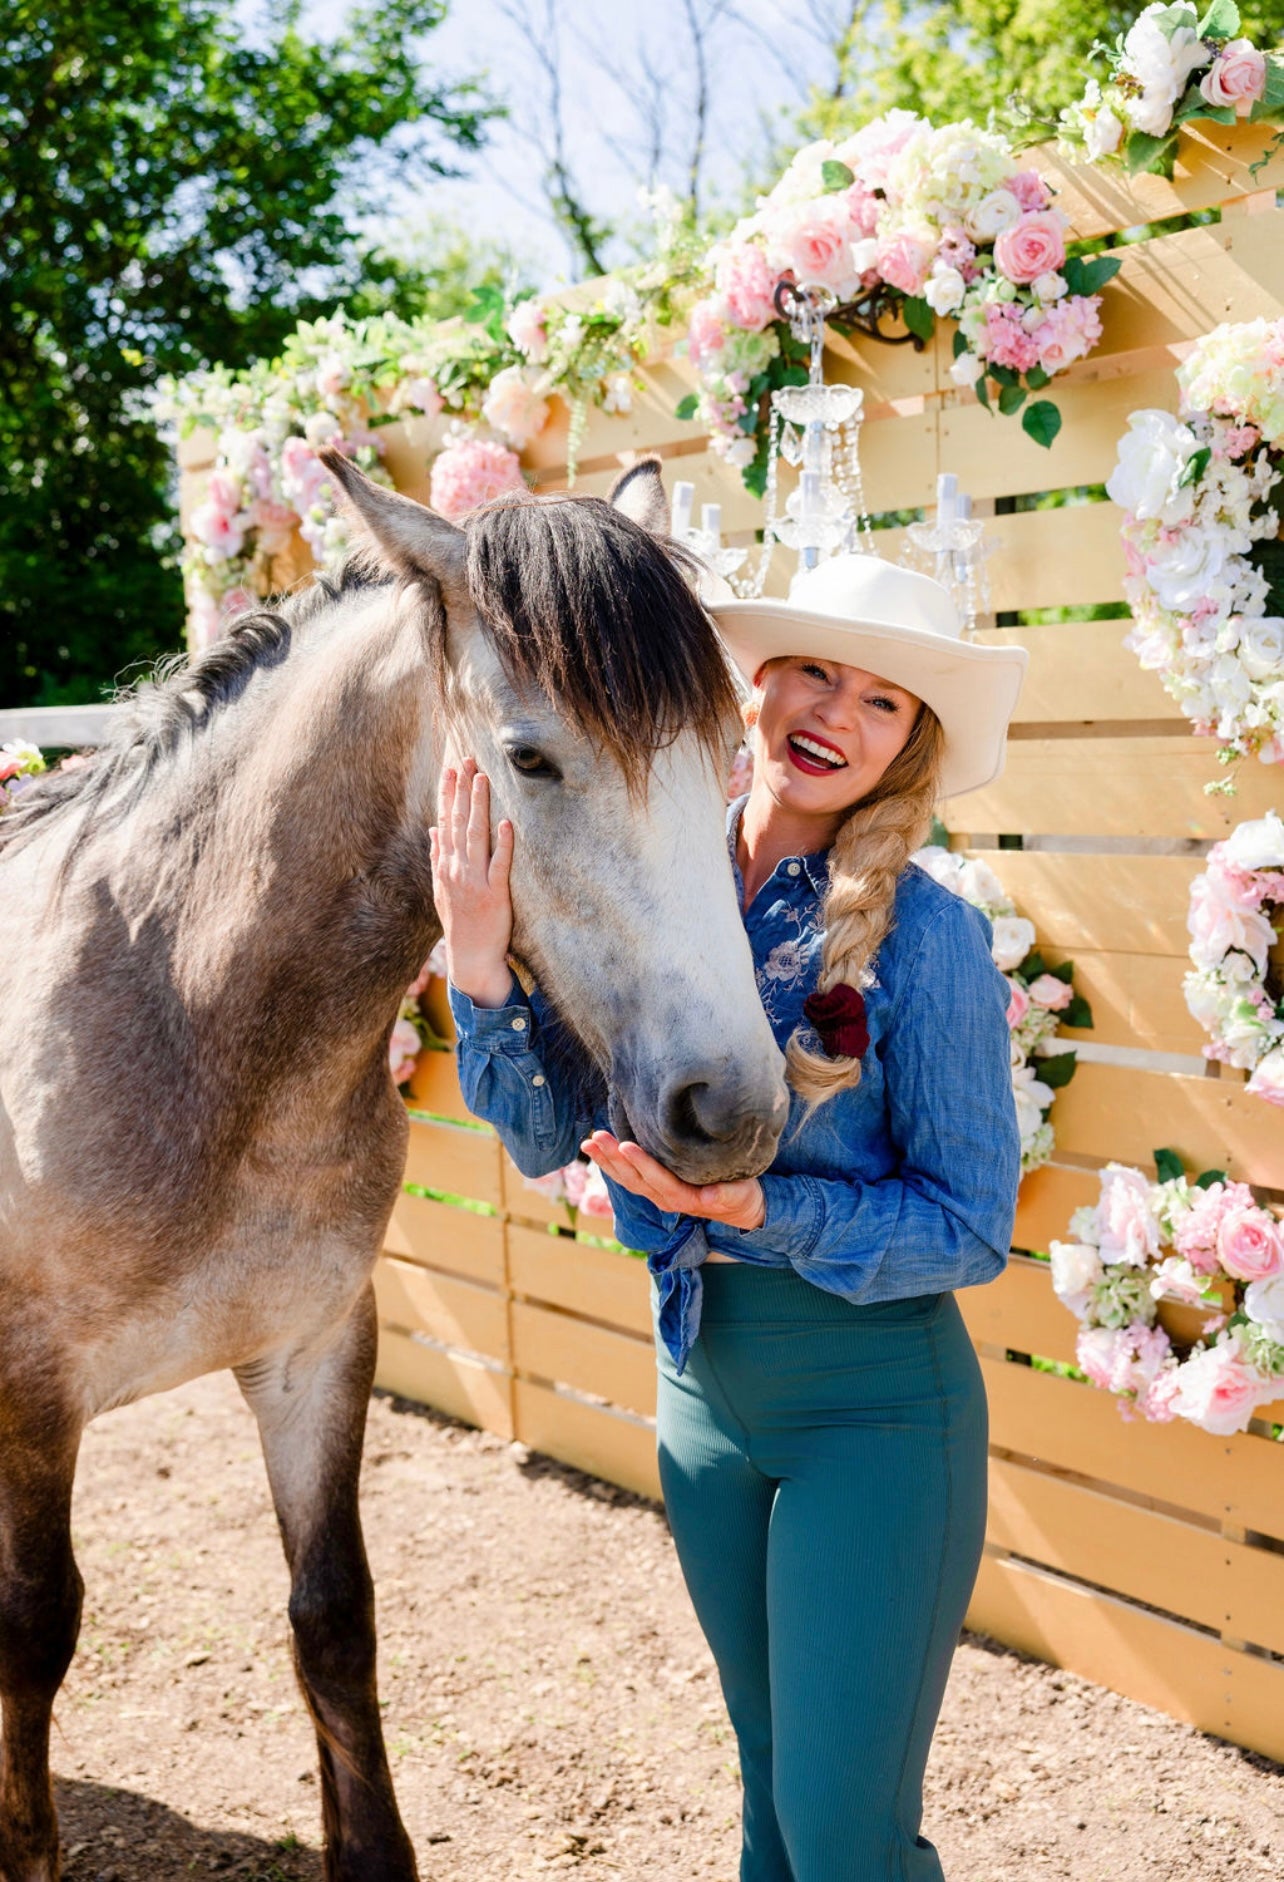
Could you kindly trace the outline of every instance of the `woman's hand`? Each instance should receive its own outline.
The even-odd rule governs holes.
[[[439,788],[438,823],[429,832],[435,906],[443,927],[449,981],[477,1006],[493,1008],[506,1004],[512,983],[507,957],[514,923],[509,881],[513,849],[513,825],[505,818],[499,824],[491,853],[489,781],[470,756],[459,768],[444,769]]]
[[[765,1198],[761,1183],[756,1178],[695,1187],[680,1180],[634,1142],[619,1142],[607,1131],[597,1130],[580,1146],[617,1185],[645,1198],[662,1210],[718,1221],[742,1230],[759,1228],[765,1218]]]

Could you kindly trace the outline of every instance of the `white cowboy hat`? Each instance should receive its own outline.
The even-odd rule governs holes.
[[[787,600],[744,601],[709,597],[707,603],[731,656],[751,685],[766,660],[783,655],[812,655],[862,669],[908,689],[931,707],[942,724],[945,741],[941,795],[950,798],[990,783],[1003,769],[1007,727],[1015,706],[1028,659],[1025,648],[984,646],[963,639],[960,617],[947,591],[933,579],[866,554],[840,554],[795,575]]]

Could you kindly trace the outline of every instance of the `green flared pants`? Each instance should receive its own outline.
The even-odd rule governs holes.
[[[979,1367],[952,1293],[857,1307],[784,1270],[736,1263],[705,1265],[702,1330],[682,1378],[659,1348],[659,1473],[683,1574],[714,1657],[739,1748],[744,1790],[742,1882],[943,1882],[939,1854],[920,1833],[924,1769],[954,1650],[980,1561],[986,1514],[987,1409]]]

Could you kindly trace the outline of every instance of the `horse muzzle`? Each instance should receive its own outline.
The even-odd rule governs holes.
[[[774,1065],[743,1072],[728,1066],[663,1066],[654,1080],[632,1079],[620,1093],[619,1106],[627,1115],[635,1140],[683,1181],[698,1185],[744,1179],[762,1174],[772,1163],[790,1108],[779,1054]]]

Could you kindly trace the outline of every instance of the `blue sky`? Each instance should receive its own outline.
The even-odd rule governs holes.
[[[710,30],[707,186],[710,197],[738,204],[746,173],[759,173],[782,112],[797,106],[810,83],[824,80],[830,68],[827,46],[849,5],[834,0],[555,0],[568,156],[594,211],[613,219],[636,214],[636,190],[651,162],[648,103],[664,117],[658,144],[660,179],[680,184],[695,119],[693,66],[686,17],[689,3],[701,17],[718,14]],[[437,217],[486,234],[524,257],[538,280],[551,285],[569,274],[570,256],[540,194],[541,159],[530,135],[547,134],[546,80],[520,30],[504,13],[517,13],[545,44],[546,0],[454,0],[445,24],[424,42],[425,61],[440,75],[483,75],[509,105],[513,121],[495,126],[489,144],[467,179],[447,180],[391,206],[386,229],[396,246],[400,230]],[[310,0],[305,18],[322,32],[332,30],[347,12],[347,0]]]

